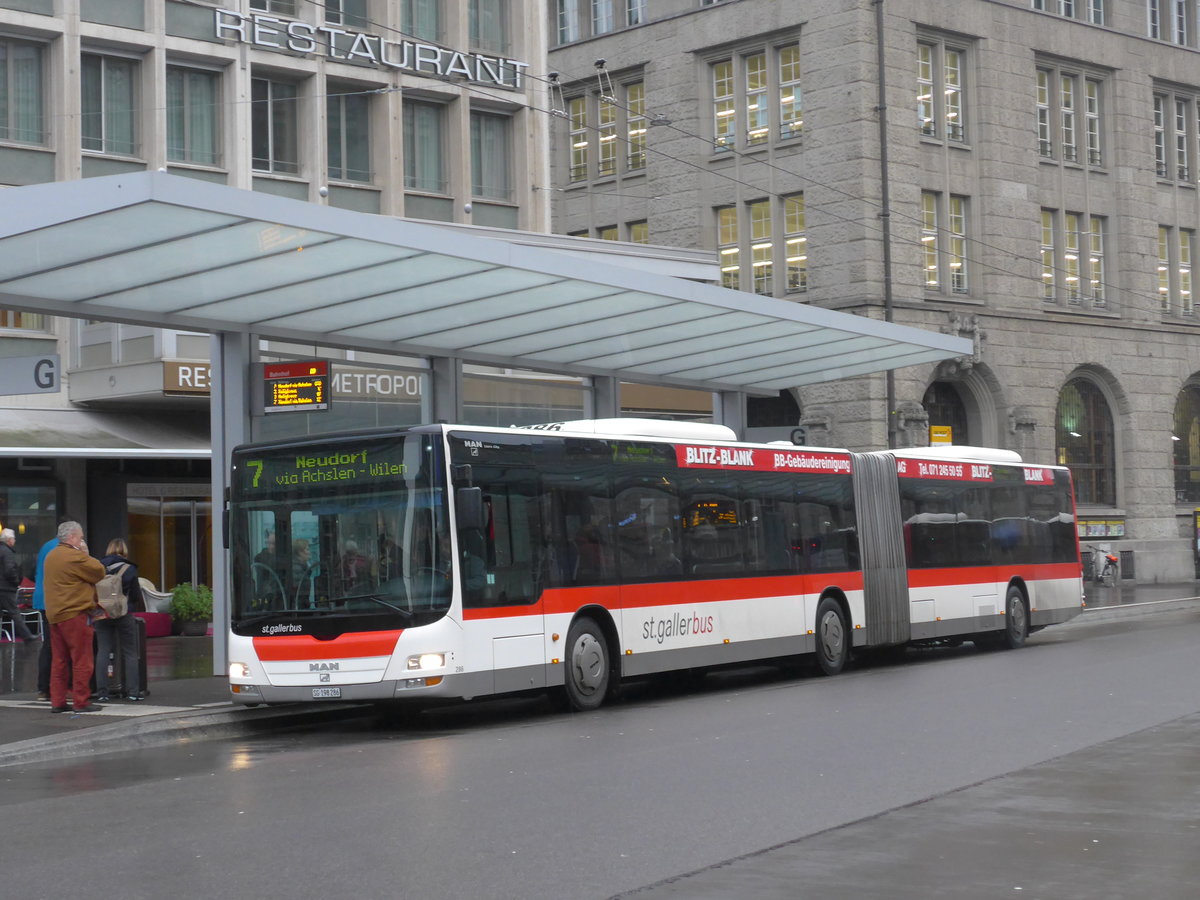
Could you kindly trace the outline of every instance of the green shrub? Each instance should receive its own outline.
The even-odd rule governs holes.
[[[202,584],[196,585],[186,582],[172,588],[169,612],[175,622],[197,621],[208,622],[212,620],[213,596],[211,588]]]

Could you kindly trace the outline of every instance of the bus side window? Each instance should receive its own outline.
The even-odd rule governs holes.
[[[542,531],[537,476],[530,469],[507,467],[494,470],[476,467],[475,483],[483,489],[489,514],[486,531],[464,529],[459,534],[459,567],[462,579],[464,603],[467,607],[494,607],[535,603],[539,598],[542,548],[540,538]]]
[[[678,526],[680,518],[678,503],[673,484],[658,476],[626,482],[624,488],[618,490],[615,500],[616,543],[621,577],[626,580],[653,580],[679,577],[682,571],[679,543]]]

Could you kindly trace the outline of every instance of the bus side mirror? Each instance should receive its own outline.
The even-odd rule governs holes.
[[[483,529],[486,525],[486,519],[482,488],[478,487],[463,487],[456,490],[456,516],[458,529]]]

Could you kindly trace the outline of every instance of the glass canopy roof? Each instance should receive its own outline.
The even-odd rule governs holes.
[[[712,390],[768,391],[971,354],[971,341],[802,304],[775,300],[568,254],[383,216],[352,212],[152,171],[0,190],[0,307],[189,330],[245,332],[268,338],[413,355],[452,356],[472,361]]]

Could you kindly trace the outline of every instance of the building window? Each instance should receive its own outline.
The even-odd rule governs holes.
[[[1150,38],[1167,41],[1184,46],[1190,46],[1193,39],[1190,24],[1198,14],[1196,0],[1147,0],[1147,32]]]
[[[807,268],[807,244],[804,197],[800,194],[784,198],[784,245],[787,283],[786,289],[788,293],[806,292],[808,287]]]
[[[1174,106],[1175,110],[1174,122],[1175,177],[1177,181],[1185,182],[1190,180],[1190,140],[1188,131],[1191,104],[1187,101],[1176,99]]]
[[[44,145],[47,139],[44,131],[43,44],[0,38],[0,140],[37,145]]]
[[[1193,317],[1195,311],[1192,284],[1192,263],[1195,252],[1195,231],[1191,229],[1177,229],[1166,226],[1158,226],[1158,254],[1157,279],[1162,313]]]
[[[1085,79],[1085,118],[1087,153],[1087,160],[1089,165],[1098,166],[1102,165],[1103,159],[1101,146],[1100,109],[1100,87],[1098,82],[1093,79]]]
[[[587,96],[570,99],[568,106],[570,127],[569,134],[570,152],[569,181],[574,182],[588,180],[588,158],[590,143],[590,137],[587,118]]]
[[[1054,211],[1043,209],[1041,213],[1041,247],[1042,281],[1043,285],[1042,292],[1043,299],[1052,302],[1057,301],[1057,275],[1054,218]]]
[[[333,180],[360,182],[370,182],[372,178],[370,160],[369,95],[360,91],[350,91],[341,93],[331,92],[327,95],[327,133],[328,177]]]
[[[1196,154],[1197,126],[1197,112],[1200,108],[1194,97],[1184,94],[1163,92],[1153,94],[1153,124],[1155,167],[1158,178],[1190,185],[1195,180],[1196,172],[1192,161]]]
[[[109,154],[135,156],[138,149],[136,137],[137,83],[137,63],[132,59],[84,53],[81,57],[81,128],[83,149]]]
[[[44,314],[0,309],[0,328],[26,330],[44,332],[49,331],[49,325],[50,317]]]
[[[770,199],[747,203],[749,213],[752,289],[754,293],[770,296],[774,295],[774,277],[771,204]]]
[[[617,225],[612,225],[597,228],[597,236],[599,240],[614,241],[619,241],[619,230]]]
[[[646,138],[648,122],[645,113],[644,86],[640,81],[623,86],[624,103],[592,94],[568,99],[568,134],[570,162],[567,176],[571,182],[580,182],[594,177],[609,178],[618,174],[618,165],[623,158],[627,173],[643,169],[646,165]],[[595,172],[590,171],[589,166],[594,158]]]
[[[220,101],[219,90],[219,75],[215,72],[175,66],[166,66],[166,105],[167,157],[170,161],[214,166],[220,164],[218,114]]]
[[[627,169],[638,170],[646,167],[646,145],[647,123],[645,112],[645,100],[644,83],[639,82],[626,85],[626,117],[628,141],[627,146]]]
[[[630,222],[628,226],[629,232],[629,240],[631,243],[644,244],[649,244],[648,222],[644,221],[637,222]]]
[[[798,45],[790,45],[780,49],[779,56],[779,104],[780,138],[784,139],[799,136],[803,126],[802,97],[800,82],[800,57]]]
[[[597,173],[598,177],[607,177],[615,174],[617,167],[617,111],[615,103],[608,99],[600,98],[598,105],[598,123],[597,134],[598,140]]]
[[[404,0],[401,4],[401,29],[404,34],[426,41],[436,41],[440,39],[440,0]]]
[[[367,0],[325,0],[325,23],[341,25],[358,28],[364,28],[370,23],[367,14]]]
[[[738,220],[736,207],[730,206],[717,209],[717,247],[722,286],[736,290],[740,289],[740,252],[738,232]]]
[[[507,116],[477,112],[471,112],[471,146],[472,192],[475,198],[511,201],[513,193],[512,186],[512,119]]]
[[[579,18],[579,0],[557,0],[557,19],[558,41],[560,45],[580,39]]]
[[[1060,392],[1056,410],[1056,462],[1070,467],[1078,504],[1115,506],[1114,426],[1109,404],[1098,387],[1087,379],[1072,379]]]
[[[743,147],[763,145],[769,141],[773,132],[782,139],[798,136],[801,124],[801,97],[798,44],[790,43],[778,47],[750,52],[737,58],[717,61],[710,64],[713,139],[715,148],[718,152],[737,148],[739,133]]]
[[[297,12],[297,4],[298,0],[250,0],[250,10],[269,12],[283,15],[296,16]],[[327,5],[337,5],[334,1]]]
[[[1074,212],[1060,212],[1044,208],[1041,212],[1041,232],[1042,296],[1047,302],[1057,303],[1064,299],[1068,305],[1079,307],[1086,301],[1093,310],[1106,308],[1104,261],[1106,236],[1104,217]]]
[[[444,167],[444,130],[445,108],[439,104],[411,101],[405,101],[403,108],[404,163],[405,186],[409,189],[433,193],[446,194],[448,188]]]
[[[714,143],[717,150],[730,150],[736,146],[736,110],[734,96],[733,66],[731,61],[723,61],[712,65],[713,115]]]
[[[1168,177],[1166,130],[1166,110],[1167,98],[1163,95],[1156,94],[1153,98],[1153,124],[1156,173],[1157,177],[1164,178]]]
[[[505,55],[509,50],[509,29],[507,13],[507,0],[469,0],[469,39],[472,47]]]
[[[626,25],[632,26],[643,24],[645,20],[647,0],[626,0]]]
[[[1102,80],[1041,66],[1036,72],[1038,147],[1040,156],[1045,159],[1058,159],[1070,163],[1080,162],[1080,114],[1083,118],[1084,157],[1088,165],[1103,165]]]
[[[613,0],[591,0],[591,22],[593,35],[605,34],[614,30],[614,21]]]
[[[1088,257],[1089,279],[1091,290],[1091,296],[1094,308],[1102,308],[1107,307],[1105,264],[1105,218],[1097,216],[1090,216],[1089,221],[1090,226],[1088,236],[1090,252]]]
[[[966,140],[964,106],[964,69],[965,51],[940,42],[925,41],[918,43],[918,122],[922,136],[958,142]]]
[[[765,52],[748,56],[744,59],[745,71],[745,103],[746,145],[753,145],[766,142],[770,133],[769,122],[769,106],[767,102],[767,69]]]
[[[251,82],[252,100],[251,106],[252,168],[257,171],[281,174],[297,174],[299,170],[298,137],[299,133],[297,104],[298,90],[295,84],[254,77]]]
[[[1105,0],[1032,0],[1031,5],[1033,9],[1050,13],[1069,18],[1078,18],[1083,19],[1092,24],[1105,25]]]
[[[1172,438],[1174,466],[1175,499],[1177,503],[1187,503],[1193,505],[1200,501],[1200,386],[1193,384],[1185,386],[1176,398]]]
[[[945,207],[942,206],[944,195],[927,191],[922,193],[922,240],[926,291],[941,292],[947,285],[951,293],[965,294],[969,292],[967,243],[967,198],[955,195],[945,196]]]
[[[740,223],[736,206],[720,207],[715,210],[717,222],[717,246],[722,286],[749,291],[766,296],[778,296],[806,291],[808,286],[808,259],[804,201],[802,193],[779,199],[768,198],[749,202],[745,207],[745,221]],[[785,272],[784,284],[780,285],[775,272]],[[742,260],[749,260],[749,268],[743,267]]]

